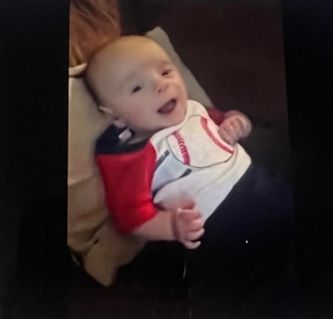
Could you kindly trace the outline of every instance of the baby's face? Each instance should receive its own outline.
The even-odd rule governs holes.
[[[106,107],[111,107],[116,116],[137,133],[144,136],[149,135],[161,129],[178,124],[184,119],[186,111],[187,99],[187,93],[182,79],[178,71],[164,51],[154,43],[148,42],[134,50],[123,50],[109,58],[104,65],[104,74],[106,75],[102,80],[104,83],[103,98],[106,103]]]

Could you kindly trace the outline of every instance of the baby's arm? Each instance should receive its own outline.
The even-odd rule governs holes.
[[[202,216],[194,209],[179,209],[175,212],[171,211],[161,211],[152,218],[133,230],[133,234],[140,236],[149,240],[177,240],[183,244],[187,249],[194,249],[200,246],[200,241],[197,241],[204,233]]]
[[[231,145],[234,145],[239,140],[248,136],[252,129],[252,125],[250,119],[244,114],[238,111],[233,110],[224,113],[224,118],[223,122],[219,125],[220,129],[219,133],[220,133],[221,138]]]
[[[149,143],[142,149],[126,153],[112,154],[105,153],[105,148],[100,147],[96,149],[104,151],[97,154],[96,160],[99,166],[105,189],[106,201],[110,212],[111,212],[114,224],[119,233],[124,234],[131,233],[150,240],[177,240],[182,243],[188,248],[195,248],[199,246],[201,242],[192,242],[199,238],[203,233],[203,222],[199,213],[193,209],[193,203],[188,203],[186,207],[182,207],[175,212],[167,211],[158,211],[158,208],[154,205],[151,193],[151,182],[154,169],[156,164],[155,151]],[[105,146],[102,143],[97,145]],[[100,139],[101,143],[104,141]]]

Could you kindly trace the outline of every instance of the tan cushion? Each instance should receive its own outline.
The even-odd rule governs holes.
[[[89,94],[82,79],[73,78],[69,78],[69,103],[68,118],[69,122],[68,137],[68,184],[71,185],[88,178],[97,170],[94,160],[94,144],[97,138],[110,123],[107,116],[98,111],[95,103]]]
[[[100,283],[106,286],[110,285],[113,281],[120,266],[130,262],[144,245],[144,241],[132,236],[120,236],[113,227],[104,202],[104,195],[103,186],[99,174],[95,173],[88,178],[72,185],[68,186],[68,244],[72,251],[81,256],[83,266],[87,273]]]
[[[103,185],[94,158],[94,150],[95,140],[107,126],[111,123],[108,117],[98,111],[96,104],[89,94],[82,79],[69,77],[69,103],[68,158],[68,244],[71,250],[82,257],[83,266],[87,273],[100,283],[106,286],[112,283],[118,270],[119,266],[129,262],[143,246],[144,241],[128,236],[120,236],[112,226],[108,212],[105,205]]]

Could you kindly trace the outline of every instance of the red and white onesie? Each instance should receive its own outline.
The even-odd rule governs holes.
[[[175,209],[181,207],[192,201],[205,220],[211,215],[228,194],[250,165],[251,161],[250,157],[239,144],[231,146],[221,139],[218,132],[219,128],[202,105],[195,101],[189,99],[186,117],[180,124],[160,130],[147,140],[136,144],[112,145],[106,135],[111,133],[107,129],[96,143],[96,158],[104,184],[106,197],[106,202],[116,227],[120,233],[128,233],[153,217],[158,213],[159,209]]]

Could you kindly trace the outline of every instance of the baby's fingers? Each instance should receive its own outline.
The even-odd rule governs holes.
[[[201,244],[201,242],[199,241],[191,242],[193,241],[187,241],[183,243],[186,248],[190,249],[194,249],[198,248]]]
[[[177,218],[181,219],[182,220],[187,223],[201,218],[201,214],[197,211],[193,209],[178,209],[176,214]]]
[[[193,220],[189,223],[188,224],[188,230],[191,231],[197,231],[203,228],[204,224],[204,222],[202,218],[200,217],[198,218],[197,218]]]
[[[240,116],[235,119],[238,123],[239,127],[241,131],[241,136],[246,136],[250,133],[251,129],[251,125],[250,121],[246,118],[242,116]]]
[[[187,233],[185,237],[185,241],[193,241],[199,239],[204,233],[204,228],[202,228],[200,229],[195,231],[191,231]]]
[[[235,143],[234,132],[230,129],[232,128],[221,127],[219,133],[221,138],[226,142],[231,145],[233,145]]]

